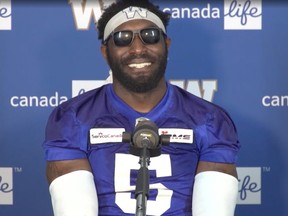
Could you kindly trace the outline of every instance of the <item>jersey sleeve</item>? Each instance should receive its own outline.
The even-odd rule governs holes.
[[[76,113],[71,109],[65,110],[60,106],[53,111],[50,116],[47,123],[46,127],[45,140],[43,146],[45,153],[45,158],[50,161],[55,160],[67,160],[87,158],[87,131],[76,118]]]
[[[238,152],[240,148],[240,144],[238,140],[237,130],[232,120],[228,114],[220,108],[212,113],[207,114],[206,118],[205,123],[196,129],[196,140],[200,154],[200,161],[204,161],[220,163],[236,163],[237,159]]]

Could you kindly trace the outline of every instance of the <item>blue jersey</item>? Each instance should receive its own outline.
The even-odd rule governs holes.
[[[99,215],[135,215],[136,204],[135,195],[135,187],[139,165],[139,157],[129,154],[130,145],[122,142],[122,132],[134,132],[136,118],[143,117],[148,118],[156,124],[159,129],[159,134],[170,134],[170,144],[161,146],[161,156],[151,157],[151,161],[148,167],[150,176],[149,195],[147,203],[147,215],[174,215],[181,216],[192,215],[192,199],[194,178],[198,162],[203,161],[222,163],[235,163],[237,153],[239,149],[239,145],[235,126],[226,112],[217,106],[193,95],[176,86],[169,84],[165,95],[157,106],[148,113],[140,113],[134,110],[118,97],[113,90],[112,85],[108,84],[73,98],[57,107],[52,113],[47,124],[45,141],[43,145],[47,161],[79,159],[88,158],[92,168],[99,204]]]

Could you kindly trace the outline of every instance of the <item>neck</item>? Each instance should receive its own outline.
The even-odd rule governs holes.
[[[157,87],[156,88],[144,93],[138,93],[132,92],[128,90],[123,86],[116,82],[115,84],[113,81],[113,88],[118,97],[119,97],[127,104],[136,111],[139,112],[146,113],[152,110],[161,100],[164,96],[166,92],[167,88],[165,80],[164,81],[164,77],[159,83]]]

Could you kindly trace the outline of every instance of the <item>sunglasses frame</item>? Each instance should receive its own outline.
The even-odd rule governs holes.
[[[150,27],[148,28],[133,30],[127,30],[113,31],[103,43],[105,45],[107,44],[110,38],[113,38],[113,42],[115,46],[120,47],[125,47],[130,46],[133,42],[135,38],[135,35],[138,34],[138,36],[142,42],[143,44],[147,45],[151,45],[156,44],[160,41],[161,37],[161,32],[164,37],[166,36],[166,35],[161,28],[154,27]],[[144,41],[141,35],[141,31],[146,30],[151,30],[149,29],[159,31],[159,40],[157,42],[153,43],[148,43]],[[115,34],[120,32],[132,32],[132,37],[130,43],[126,45],[117,45],[115,42]]]

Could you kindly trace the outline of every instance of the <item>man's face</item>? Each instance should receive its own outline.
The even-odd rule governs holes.
[[[111,69],[112,69],[115,83],[119,82],[120,85],[131,91],[138,93],[142,93],[147,92],[155,88],[164,76],[166,68],[169,42],[169,39],[166,39],[161,32],[160,40],[155,44],[144,44],[136,33],[132,42],[129,46],[120,47],[115,45],[111,36],[108,41],[104,56],[105,56]],[[142,20],[134,20],[122,24],[114,31],[129,30],[139,30],[153,27],[157,26],[150,21]]]

